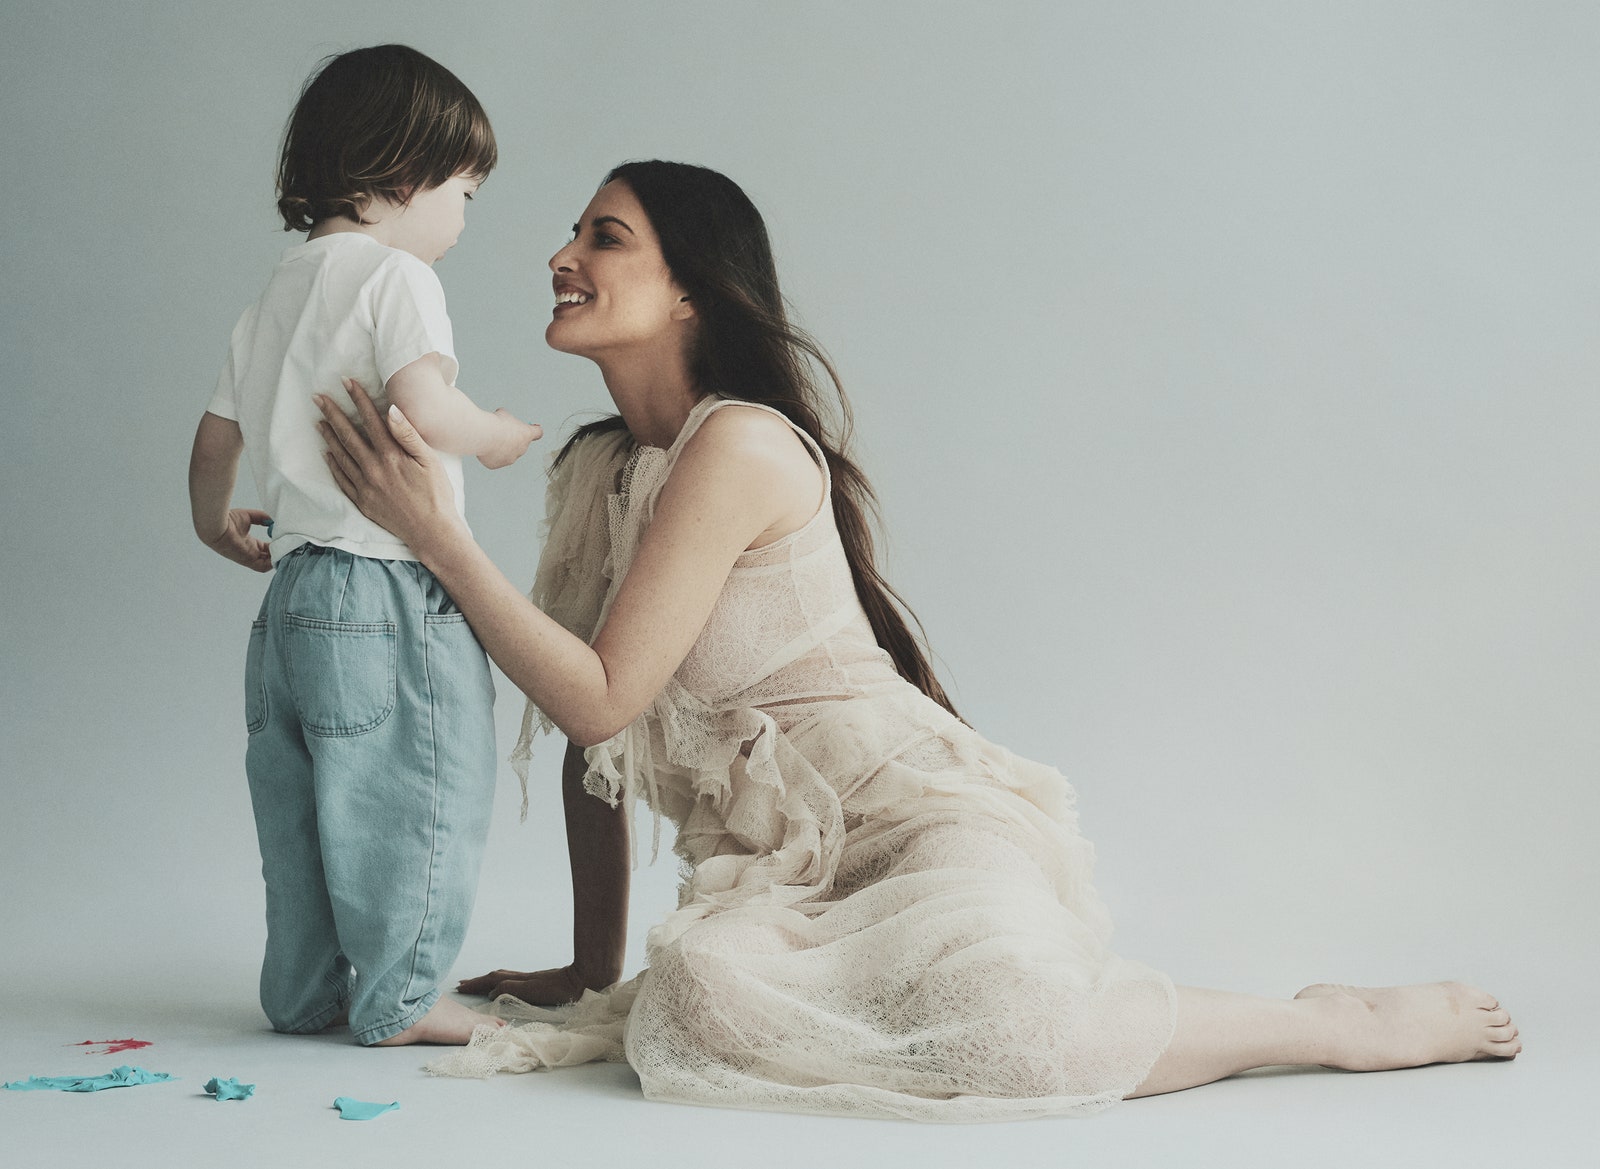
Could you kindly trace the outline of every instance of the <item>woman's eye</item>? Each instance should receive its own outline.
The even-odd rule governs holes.
[[[615,237],[603,232],[597,232],[595,236],[596,243],[601,246],[609,246],[618,243]]]

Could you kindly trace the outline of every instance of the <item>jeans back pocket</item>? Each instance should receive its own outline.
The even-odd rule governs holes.
[[[397,631],[394,622],[336,622],[287,614],[283,617],[291,685],[301,722],[307,732],[324,737],[360,735],[384,723],[396,704]]]

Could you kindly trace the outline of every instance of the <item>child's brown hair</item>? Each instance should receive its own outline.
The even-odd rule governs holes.
[[[435,188],[459,173],[484,179],[497,163],[497,147],[488,117],[472,92],[444,67],[409,46],[390,44],[354,50],[327,59],[306,82],[286,126],[278,171],[278,209],[287,231],[307,231],[325,219],[343,215],[359,221],[365,201],[380,197],[403,205],[417,192]]]

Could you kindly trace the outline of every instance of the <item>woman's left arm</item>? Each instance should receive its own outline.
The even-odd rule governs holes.
[[[671,676],[698,636],[738,554],[775,526],[815,510],[819,473],[801,449],[804,466],[793,462],[797,442],[780,421],[748,410],[718,411],[688,443],[658,499],[653,521],[592,648],[532,605],[492,563],[458,516],[440,462],[398,410],[392,409],[386,426],[362,388],[352,383],[349,392],[367,426],[364,436],[328,398],[318,396],[334,479],[366,515],[401,538],[444,585],[495,662],[574,742],[586,747],[606,740],[633,721]]]

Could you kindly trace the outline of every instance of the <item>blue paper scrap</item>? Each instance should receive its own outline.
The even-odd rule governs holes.
[[[94,1092],[106,1089],[142,1085],[170,1081],[178,1078],[172,1075],[124,1065],[109,1073],[93,1076],[30,1077],[25,1081],[6,1082],[3,1089],[19,1091],[40,1090],[53,1090],[71,1092]]]
[[[251,1097],[255,1090],[256,1084],[241,1084],[236,1078],[222,1078],[212,1077],[203,1088],[206,1093],[214,1096],[218,1101],[245,1100]]]
[[[341,1096],[334,1101],[334,1105],[340,1112],[341,1120],[369,1120],[389,1111],[398,1109],[400,1106],[398,1102],[383,1104],[361,1101]]]

